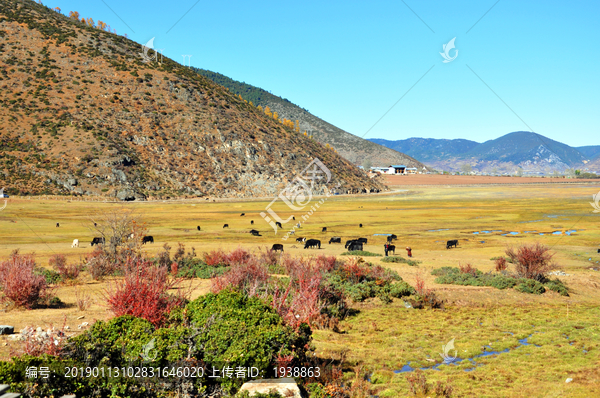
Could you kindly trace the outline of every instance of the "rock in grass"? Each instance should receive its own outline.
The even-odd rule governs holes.
[[[0,325],[0,335],[12,335],[14,332],[14,327],[12,326],[4,325]]]
[[[269,379],[255,380],[244,383],[240,389],[240,391],[248,391],[251,397],[257,393],[265,394],[272,390],[279,392],[283,397],[302,398],[299,388],[293,378],[281,378],[279,379]]]

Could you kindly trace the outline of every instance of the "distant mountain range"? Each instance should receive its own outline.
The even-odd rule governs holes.
[[[458,171],[466,165],[471,166],[473,170],[485,172],[512,172],[516,169],[521,168],[526,172],[537,173],[549,173],[553,171],[563,171],[570,168],[598,168],[596,160],[600,160],[600,146],[587,146],[574,148],[536,133],[523,131],[509,133],[496,139],[487,141],[483,143],[462,139],[435,139],[415,138],[393,141],[381,139],[369,139],[373,142],[404,153],[415,158],[436,169],[452,171]]]
[[[240,96],[245,100],[251,102],[256,106],[269,107],[272,112],[277,112],[280,119],[286,118],[294,122],[299,120],[299,129],[301,133],[305,131],[320,143],[329,145],[338,151],[341,156],[353,163],[359,165],[364,165],[368,164],[389,166],[391,164],[403,164],[409,167],[417,167],[420,171],[425,165],[413,158],[393,148],[379,145],[345,131],[313,115],[307,110],[292,103],[287,99],[276,96],[260,88],[234,80],[222,74],[202,69],[192,68],[196,72],[225,87],[232,93]]]

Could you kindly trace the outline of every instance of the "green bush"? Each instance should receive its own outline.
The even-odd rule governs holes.
[[[341,253],[341,255],[359,256],[376,257],[380,257],[383,255],[366,251],[365,251],[356,250],[358,251],[349,251]]]
[[[546,288],[550,290],[558,293],[563,296],[567,296],[568,297],[569,295],[567,287],[563,284],[563,282],[558,279],[554,279],[556,280],[550,280],[545,283],[544,284]]]
[[[47,284],[56,284],[61,283],[62,279],[61,275],[57,272],[53,270],[45,268],[38,268],[34,270],[35,274],[43,276],[45,279]]]
[[[387,263],[404,263],[409,265],[410,266],[416,266],[422,262],[419,261],[406,259],[400,256],[387,256],[389,257],[385,257],[380,261]]]
[[[209,279],[213,277],[222,275],[231,268],[228,266],[210,266],[206,264],[202,261],[196,258],[196,261],[190,262],[184,266],[179,268],[177,274],[178,277],[189,278],[194,278]]]
[[[543,294],[546,290],[543,284],[535,280],[531,279],[521,279],[521,282],[515,286],[515,290],[525,293],[536,294]]]

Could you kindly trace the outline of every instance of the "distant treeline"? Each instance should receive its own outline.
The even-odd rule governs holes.
[[[230,92],[236,95],[240,95],[245,100],[252,103],[256,106],[260,106],[264,107],[268,105],[272,106],[274,103],[278,103],[290,105],[295,105],[288,100],[272,94],[263,89],[241,82],[232,79],[222,74],[203,69],[191,67],[191,69],[200,74],[208,78],[218,84],[228,88]]]

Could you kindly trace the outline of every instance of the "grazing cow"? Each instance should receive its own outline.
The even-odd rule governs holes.
[[[251,231],[250,233],[254,236],[263,236],[257,231]]]
[[[362,243],[357,241],[353,241],[348,247],[348,251],[352,252],[353,251],[362,251],[363,249],[363,245]]]
[[[299,242],[305,242],[306,240],[306,238],[304,237],[300,237],[296,238],[296,241]]]
[[[327,227],[323,227],[322,230],[322,232],[327,232]]]
[[[251,225],[255,224],[254,223],[253,219],[252,221],[251,219]]]
[[[279,251],[283,252],[284,251],[283,249],[283,245],[281,244],[275,244],[273,245],[271,250],[274,251]]]
[[[201,227],[199,226],[197,226],[197,230],[200,231],[201,231]]]
[[[228,224],[224,224],[223,227],[224,228],[229,228],[229,225]]]
[[[78,239],[74,239],[72,244],[72,248],[76,248],[77,247],[78,249],[79,245],[79,241]]]
[[[386,244],[385,243],[384,248],[385,254],[387,257],[389,252],[393,252],[395,256],[395,247],[394,245]]]
[[[448,249],[454,246],[456,248],[458,245],[458,240],[451,240],[447,241],[447,246],[446,244],[447,249]]]
[[[103,237],[94,237],[90,245],[91,246],[95,245],[104,244],[105,242],[105,238]]]
[[[296,220],[294,215],[293,217],[292,217],[294,221]]]
[[[367,238],[359,238],[358,237],[357,242],[359,242],[363,244],[367,244]]]
[[[392,234],[391,237],[393,239],[397,239],[397,236],[394,234]]]
[[[96,221],[95,223],[94,221],[94,227],[98,226],[97,225]]]
[[[154,243],[154,239],[153,236],[144,236],[142,240],[142,244],[145,244],[149,242],[152,243]]]
[[[305,249],[310,248],[314,248],[318,247],[320,250],[321,246],[321,241],[319,240],[314,239],[310,239],[305,242],[304,250]]]
[[[329,242],[329,244],[334,243],[341,243],[341,237],[332,237]]]
[[[362,228],[363,226],[362,222],[360,225],[359,223],[359,228]]]
[[[387,242],[390,243],[392,243],[393,239],[392,236],[388,236],[387,238]]]
[[[56,227],[60,227],[60,224],[58,223],[56,223]]]
[[[281,223],[280,222],[276,222],[276,226],[280,228],[283,228]]]
[[[598,249],[597,252],[600,253],[600,249]]]
[[[241,216],[245,216],[245,213],[241,213],[240,217]]]
[[[356,242],[356,240],[348,240],[349,241],[346,241],[345,246],[346,250],[352,243]]]

